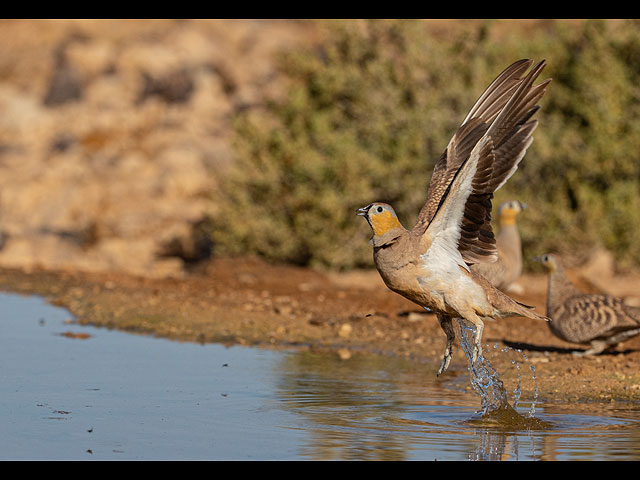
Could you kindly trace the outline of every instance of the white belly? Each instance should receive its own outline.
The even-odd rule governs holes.
[[[488,300],[486,293],[482,287],[474,282],[472,278],[463,272],[459,263],[450,257],[446,256],[437,256],[430,250],[421,257],[424,261],[418,280],[419,285],[430,296],[439,300],[449,308],[459,312],[463,317],[465,312],[473,311],[481,315],[488,315],[494,311]],[[466,263],[463,268],[467,268]]]

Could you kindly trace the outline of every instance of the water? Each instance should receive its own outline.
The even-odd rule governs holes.
[[[640,459],[640,407],[591,410],[588,406],[536,405],[537,429],[478,415],[478,394],[450,387],[470,382],[467,372],[448,372],[446,379],[435,377],[437,367],[387,357],[356,355],[345,361],[332,354],[183,343],[74,324],[67,310],[49,305],[40,299],[0,293],[0,460],[340,460],[344,459],[421,460],[597,460]],[[513,407],[521,417],[529,417],[533,399],[520,398]]]
[[[535,404],[537,400],[538,390],[534,366],[530,365],[532,377],[535,387],[535,393],[528,415],[524,416],[518,412],[516,408],[520,398],[522,377],[520,370],[520,364],[515,360],[510,360],[517,369],[518,382],[514,390],[514,397],[513,406],[509,404],[507,391],[498,373],[485,356],[487,346],[474,360],[473,353],[475,349],[474,339],[476,331],[475,326],[461,319],[456,319],[453,324],[461,347],[469,363],[468,369],[471,383],[474,389],[481,399],[481,408],[479,412],[484,420],[498,422],[519,428],[530,429],[540,429],[545,428],[545,424],[535,417]],[[509,347],[502,348],[502,354],[514,350]],[[528,357],[518,350],[526,362]]]

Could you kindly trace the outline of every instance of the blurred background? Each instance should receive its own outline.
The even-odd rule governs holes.
[[[480,92],[507,66],[519,58],[546,59],[548,65],[538,80],[554,78],[542,103],[535,139],[518,171],[496,195],[494,206],[513,197],[530,205],[519,220],[526,259],[546,251],[562,252],[575,266],[601,257],[619,272],[640,267],[640,41],[640,22],[629,20],[1,20],[0,31],[0,267],[119,271],[148,276],[180,276],[192,266],[215,256],[256,255],[267,260],[336,271],[372,267],[368,225],[354,214],[357,208],[377,200],[394,204],[405,227],[411,227],[424,200],[433,165]]]

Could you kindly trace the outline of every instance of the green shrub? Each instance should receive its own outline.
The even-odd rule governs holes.
[[[329,21],[327,40],[316,51],[298,50],[284,54],[279,65],[288,80],[286,100],[269,103],[267,109],[240,114],[235,123],[237,158],[214,200],[218,211],[211,224],[215,253],[254,253],[271,260],[338,269],[372,266],[369,225],[354,214],[356,209],[373,201],[391,202],[406,227],[410,229],[424,201],[433,164],[479,94],[502,69],[519,58],[547,59],[548,65],[540,78],[554,78],[543,100],[534,142],[517,172],[497,194],[493,205],[514,197],[532,205],[520,222],[526,256],[550,250],[571,254],[600,244],[612,250],[623,264],[640,264],[640,208],[639,192],[640,118],[639,114],[640,32],[637,23],[620,21],[613,27],[606,22],[589,21],[577,24],[551,22],[522,34],[518,25],[494,36],[492,22],[458,33],[453,40],[432,35],[425,21],[373,21],[363,23]]]

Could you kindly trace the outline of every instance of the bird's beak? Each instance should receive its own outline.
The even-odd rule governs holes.
[[[537,262],[541,262],[541,256],[536,256],[532,258],[532,261]]]
[[[368,212],[370,205],[367,205],[369,206],[359,208],[356,213],[356,215],[362,216],[366,216]]]
[[[520,206],[523,211],[525,209],[529,206],[526,203],[522,202],[520,202]]]

